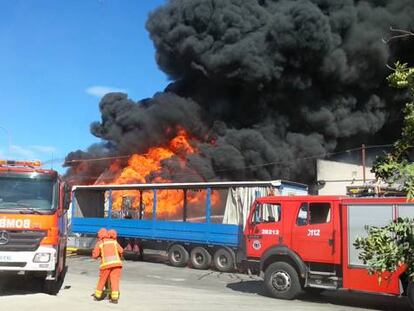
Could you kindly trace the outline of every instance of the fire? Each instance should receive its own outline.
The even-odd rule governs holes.
[[[128,160],[128,165],[122,168],[118,161],[113,162],[108,171],[114,173],[115,177],[110,180],[97,180],[96,184],[119,184],[146,183],[150,176],[158,176],[151,179],[151,183],[167,183],[172,181],[156,175],[162,169],[161,162],[176,156],[182,168],[186,166],[186,155],[196,153],[197,149],[190,143],[189,135],[181,128],[177,135],[164,146],[152,147],[144,154],[134,154]],[[183,208],[184,194],[183,190],[159,190],[157,193],[157,218],[166,219],[170,219],[179,216]],[[143,191],[141,199],[139,191],[112,191],[112,208],[115,212],[121,210],[123,202],[126,197],[132,201],[130,203],[132,208],[138,208],[141,201],[145,209],[146,218],[152,216],[153,196],[153,191]],[[187,191],[187,206],[205,206],[205,192]],[[219,197],[218,193],[213,193],[211,197],[211,202],[213,206],[219,202]]]

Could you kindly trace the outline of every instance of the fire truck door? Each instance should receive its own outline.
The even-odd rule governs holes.
[[[281,243],[282,239],[282,222],[281,224],[282,206],[278,203],[273,203],[271,204],[256,204],[256,205],[245,231],[246,245],[246,256],[252,258],[258,258],[270,247]]]
[[[335,223],[333,215],[334,210],[332,204],[328,202],[325,203],[319,202],[310,203],[306,202],[302,202],[299,207],[295,224],[292,224],[292,249],[301,256],[304,261],[316,262],[333,263],[339,262],[340,247],[334,243],[339,243],[339,237],[336,237]]]

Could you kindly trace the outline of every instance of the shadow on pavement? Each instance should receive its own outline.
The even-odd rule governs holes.
[[[142,261],[154,263],[160,263],[164,264],[168,262],[168,259],[165,253],[166,252],[159,251],[145,250],[143,254],[140,255],[134,252],[128,251],[124,251],[124,255],[123,256],[124,260],[129,261]],[[73,254],[69,257],[83,257],[88,259],[92,258],[91,256],[92,250],[90,249],[80,249],[76,251],[76,254]]]
[[[41,293],[43,293],[42,283],[32,277],[23,276],[15,275],[0,275],[0,296],[23,295]]]
[[[255,280],[253,281],[242,281],[240,282],[227,284],[227,287],[235,291],[237,291],[245,293],[258,294],[258,295],[267,296],[266,292],[263,286],[263,282],[261,281]]]
[[[161,264],[168,264],[168,259],[166,254],[164,251],[160,251],[144,250],[143,254],[143,258],[137,260],[154,263]],[[127,258],[125,257],[125,259],[129,259]]]
[[[0,275],[0,296],[26,295],[30,294],[34,294],[45,293],[44,282],[43,280],[32,276],[20,275],[2,272]],[[57,282],[56,286],[59,291],[68,287],[62,288],[62,286],[66,275],[67,269],[67,265],[63,273],[63,277]]]
[[[347,307],[355,307],[375,310],[390,311],[407,311],[411,310],[405,297],[396,297],[353,292],[347,291],[329,291],[327,290],[318,295],[314,295],[303,293],[296,299],[298,300],[306,302],[326,304],[330,304]],[[245,281],[227,284],[227,287],[235,291],[266,296],[273,300],[274,298],[269,297],[263,285],[262,281],[253,280],[255,281]]]

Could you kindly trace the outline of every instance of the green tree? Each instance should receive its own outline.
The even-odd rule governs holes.
[[[414,220],[398,218],[397,220],[384,227],[365,227],[368,233],[368,237],[361,237],[357,238],[354,244],[356,248],[361,250],[359,257],[368,267],[370,274],[378,273],[379,277],[379,282],[381,282],[382,274],[386,271],[393,272],[403,264],[407,264],[407,272],[410,278],[414,279]]]
[[[414,99],[406,104],[404,111],[404,120],[401,137],[394,144],[394,150],[384,157],[378,159],[373,167],[373,171],[377,177],[391,184],[398,185],[407,192],[408,199],[414,199],[414,164],[410,158],[412,156],[414,144]],[[392,87],[407,89],[412,99],[414,98],[414,67],[408,67],[408,65],[397,62],[393,73],[386,78]]]
[[[414,67],[409,67],[408,64],[397,62],[393,71],[387,78],[389,84],[393,87],[407,90],[412,100],[406,104],[404,111],[404,121],[401,136],[394,144],[393,151],[385,156],[378,159],[374,165],[373,170],[377,177],[393,185],[399,185],[407,194],[407,200],[414,200],[414,164],[412,160],[414,154],[413,150],[414,144]],[[361,251],[359,257],[368,267],[370,273],[378,273],[380,282],[382,273],[386,271],[393,272],[404,263],[407,267],[407,272],[410,278],[414,281],[414,220],[407,218],[403,219],[400,218],[384,227],[365,227],[369,236],[357,238],[354,244],[356,248]],[[414,37],[414,33],[397,29],[398,34],[390,39],[405,37]]]

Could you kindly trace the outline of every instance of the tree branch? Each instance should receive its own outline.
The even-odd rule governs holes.
[[[389,38],[388,39],[382,38],[382,41],[387,44],[392,40],[401,38],[405,38],[410,36],[414,36],[414,32],[402,29],[393,28],[391,25],[390,30],[392,32],[397,33],[396,35],[392,36]]]

